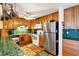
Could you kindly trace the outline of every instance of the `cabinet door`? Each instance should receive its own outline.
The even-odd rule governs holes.
[[[67,29],[73,29],[74,28],[73,25],[73,8],[67,8],[69,9],[65,9],[64,16],[64,28]]]
[[[76,29],[79,29],[79,4],[78,6],[74,7],[74,22],[76,19],[76,23],[75,21],[74,24],[76,27]]]
[[[63,55],[66,56],[79,56],[79,41],[70,40],[66,39],[63,39]]]

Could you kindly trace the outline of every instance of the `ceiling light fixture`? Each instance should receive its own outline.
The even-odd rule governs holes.
[[[25,19],[30,20],[38,18],[37,17],[37,15],[31,15],[29,16],[24,16]]]

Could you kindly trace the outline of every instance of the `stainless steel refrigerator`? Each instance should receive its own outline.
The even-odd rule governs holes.
[[[53,22],[55,21],[51,22],[45,22],[44,25],[43,32],[44,30],[45,41],[44,46],[43,46],[47,52],[52,53],[50,54],[57,55],[58,53],[58,29],[57,22]]]

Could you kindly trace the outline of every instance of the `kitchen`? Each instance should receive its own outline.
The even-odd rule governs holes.
[[[34,19],[32,15],[31,17],[31,13],[26,11],[25,10],[25,14],[24,11],[21,11],[23,10],[15,5],[21,5],[21,6],[25,4],[15,4],[1,3],[2,10],[3,12],[1,16],[0,27],[1,27],[0,32],[1,36],[0,37],[1,37],[0,41],[1,45],[0,46],[1,47],[0,50],[0,55],[7,56],[5,55],[15,56],[17,55],[18,56],[20,55],[25,56],[23,55],[28,56],[51,56],[58,55],[58,38],[57,39],[56,36],[58,37],[58,19],[57,18],[59,17],[56,17],[56,21],[55,19],[52,19],[52,16],[58,15],[57,11],[56,13],[50,13],[44,16],[43,16],[36,18],[34,16]],[[50,6],[49,4],[48,8]],[[53,25],[54,29],[52,27]],[[40,5],[39,3],[38,5]],[[51,39],[53,38],[53,40]],[[53,37],[52,36],[53,34]]]
[[[60,55],[60,53],[64,56],[73,56],[71,55],[79,56],[79,51],[78,53],[79,49],[77,48],[79,48],[78,43],[79,45],[79,38],[78,40],[79,35],[78,30],[79,25],[78,25],[79,5],[79,4],[75,3],[45,3],[46,4],[42,3],[0,3],[0,56],[56,56]],[[61,26],[63,30],[61,32],[60,29],[60,24],[62,24],[62,26]],[[58,7],[62,6],[63,8],[62,10]],[[60,40],[60,35],[62,35],[61,39]],[[64,32],[61,34],[59,33]],[[62,16],[62,17],[60,16],[61,14]],[[62,45],[59,44],[63,43],[62,44]],[[60,22],[61,21],[63,22]]]

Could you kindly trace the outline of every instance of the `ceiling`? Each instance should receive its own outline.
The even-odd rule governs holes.
[[[18,6],[21,11],[20,10],[21,14],[21,17],[23,13],[27,12],[34,16],[36,18],[49,14],[54,12],[58,11],[58,10],[61,5],[64,9],[67,8],[74,6],[79,4],[79,3],[17,3],[16,6],[17,4],[17,8]]]

